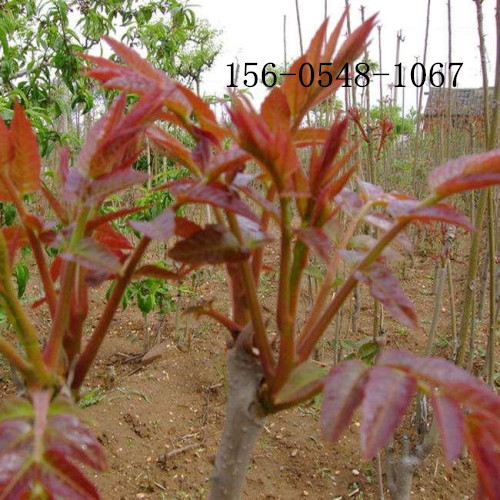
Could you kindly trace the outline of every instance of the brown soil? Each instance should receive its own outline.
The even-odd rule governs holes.
[[[143,321],[133,307],[119,314],[100,353],[96,367],[85,388],[95,390],[83,400],[89,406],[81,411],[105,448],[109,466],[107,473],[95,475],[95,480],[104,499],[132,499],[139,498],[194,499],[207,497],[213,458],[224,421],[225,389],[225,353],[227,337],[212,321],[190,321],[191,346],[188,352],[184,337],[180,340],[173,334],[175,318],[168,316],[162,327],[162,356],[145,366],[130,361],[130,357],[141,352]],[[319,404],[316,402],[270,417],[254,454],[245,489],[245,498],[294,499],[377,498],[376,463],[363,461],[359,452],[359,419],[355,419],[346,433],[333,448],[326,448],[322,443],[318,428]],[[445,467],[441,451],[438,446],[414,481],[414,499],[457,499],[473,498],[475,484],[475,474],[470,459],[461,459],[451,471]],[[403,285],[415,302],[422,330],[416,334],[408,333],[390,318],[386,318],[388,345],[422,352],[432,312],[433,262],[420,256],[412,269],[407,265]],[[201,280],[195,299],[214,297],[218,304],[225,294],[223,273],[217,270]],[[371,335],[371,300],[363,293],[362,317],[356,340]],[[466,257],[454,262],[457,294],[462,292]],[[449,338],[449,302],[446,293],[439,333]],[[107,368],[111,363],[116,367],[116,378],[113,386],[105,388]],[[263,296],[272,297],[275,280],[271,274],[265,282]],[[319,352],[326,363],[332,358],[331,348],[326,347]],[[12,387],[4,376],[3,394],[12,392]],[[179,335],[183,337],[186,317],[181,317]],[[477,343],[485,345],[482,328]],[[450,350],[445,347],[436,351],[445,356]],[[98,316],[98,301],[94,301],[96,308],[93,315]],[[272,299],[267,308],[273,311]]]

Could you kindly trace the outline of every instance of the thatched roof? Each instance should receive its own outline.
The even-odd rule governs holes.
[[[452,88],[450,93],[451,101],[451,116],[478,116],[482,117],[484,112],[483,97],[483,88]],[[443,88],[431,87],[429,92],[424,114],[424,116],[430,117],[437,116],[446,116],[448,107],[448,88]],[[490,111],[493,106],[493,88],[489,87]]]

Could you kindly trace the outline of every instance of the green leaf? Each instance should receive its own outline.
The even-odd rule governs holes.
[[[274,404],[285,404],[300,400],[308,395],[309,393],[323,384],[323,378],[328,374],[328,369],[317,364],[312,361],[306,361],[295,368],[291,373],[286,383],[276,395],[274,399]]]
[[[361,341],[358,345],[357,354],[357,358],[370,365],[374,363],[379,352],[380,348],[379,344],[376,340],[369,339]]]
[[[153,293],[147,291],[143,293],[139,293],[137,300],[138,306],[141,311],[143,315],[147,315],[154,309],[155,305],[155,297]]]
[[[4,203],[3,206],[3,212],[4,222],[5,226],[9,226],[13,225],[16,220],[17,216],[17,212],[14,205],[11,203]]]
[[[9,49],[8,42],[5,32],[1,27],[0,30],[0,43],[2,47],[3,53],[3,57],[8,57],[9,53]]]
[[[19,299],[24,295],[28,281],[30,276],[29,269],[24,262],[18,262],[14,270],[14,274],[16,279],[17,285],[17,292]]]

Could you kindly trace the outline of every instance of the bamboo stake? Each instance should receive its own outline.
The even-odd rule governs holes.
[[[286,15],[284,15],[283,22],[283,34],[284,54],[284,68],[286,72],[287,66],[287,51],[286,32]]]
[[[405,39],[402,35],[402,30],[397,31],[396,55],[395,72],[395,76],[394,80],[396,83],[396,78],[397,72],[396,65],[400,63],[400,43],[405,41]],[[398,88],[395,84],[393,90],[393,105],[397,107]],[[403,97],[404,95],[404,87],[403,88]],[[402,82],[403,84],[404,85],[404,82]],[[404,101],[404,96],[403,99]]]
[[[457,356],[456,355],[457,345],[457,337],[456,314],[456,309],[454,293],[453,277],[452,274],[451,260],[448,257],[447,262],[447,277],[449,294],[450,306],[451,325],[453,344],[453,357]]]
[[[345,4],[347,11],[346,21],[347,29],[347,34],[350,35],[351,33],[351,26],[349,6],[349,0],[345,0]],[[353,79],[352,84],[352,97],[351,104],[354,109],[357,105],[357,87],[355,82]],[[355,139],[357,135],[357,131],[355,131]]]
[[[416,194],[419,192],[417,188],[418,173],[419,167],[418,160],[421,134],[420,130],[421,114],[423,91],[424,85],[417,89],[417,113],[416,122],[415,143],[413,163],[413,190]],[[426,64],[429,33],[431,0],[428,0],[424,46],[423,61],[422,63],[425,69]]]
[[[479,47],[481,67],[483,94],[483,108],[485,139],[485,143],[488,148],[489,128],[489,95],[487,70],[485,42],[484,35],[483,23],[482,0],[474,0],[476,8],[477,25],[479,40]]]
[[[379,73],[383,73],[382,62],[382,51],[381,34],[381,30],[382,26],[380,24],[377,26],[378,30],[378,37],[379,59]],[[384,105],[383,100],[383,80],[381,76],[379,79],[379,86],[380,102],[381,118],[383,117],[382,114]]]
[[[492,197],[492,188],[486,190],[482,190],[480,194],[476,213],[475,224],[477,231],[472,234],[469,261],[469,265],[466,283],[467,285],[465,292],[459,338],[459,348],[457,358],[457,364],[462,365],[464,361],[466,341],[468,328],[471,320],[473,292],[469,284],[473,284],[476,278],[478,265],[478,258],[485,212],[487,204],[490,209],[489,197]],[[497,38],[497,48],[494,99],[495,103],[500,101],[500,0],[497,0],[496,20]],[[499,124],[499,106],[496,106],[493,111],[492,119],[489,125],[489,131],[487,147],[490,150],[494,148],[497,141],[497,132]],[[494,321],[496,313],[490,318],[488,337],[488,356],[488,360],[494,367],[494,354],[495,326]],[[494,251],[494,238],[490,242],[490,256]],[[490,212],[490,224],[494,225],[493,212]],[[494,292],[495,285],[490,283],[490,298],[492,290]],[[487,77],[483,75],[483,84],[487,81]],[[478,33],[481,38],[481,30],[478,25]],[[480,45],[480,53],[484,49],[484,45]],[[489,270],[494,269],[493,262]],[[494,233],[494,229],[489,231],[489,234]],[[496,281],[493,275],[492,283]],[[490,312],[493,306],[490,303]]]
[[[452,34],[451,11],[451,0],[447,0],[448,26],[448,79],[447,106],[447,132],[445,153],[447,160],[450,156],[450,146],[451,124],[451,66],[450,66],[452,59]]]
[[[304,51],[303,50],[303,44],[301,26],[300,14],[299,5],[299,0],[295,0],[296,9],[297,23],[298,27],[299,39],[301,55],[303,55]]]

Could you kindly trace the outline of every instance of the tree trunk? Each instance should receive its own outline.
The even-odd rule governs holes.
[[[437,426],[434,420],[420,443],[410,450],[410,441],[407,435],[402,437],[402,448],[399,456],[396,454],[393,443],[386,448],[386,470],[387,484],[390,494],[391,500],[410,500],[411,496],[411,491],[414,474],[421,468],[423,462],[429,455],[437,441]]]
[[[210,500],[237,500],[241,498],[244,481],[253,450],[256,442],[265,422],[265,411],[258,399],[258,393],[262,380],[262,370],[259,362],[247,349],[248,336],[245,330],[239,335],[234,347],[229,350],[227,363],[228,369],[228,391],[226,411],[226,420],[215,460],[215,469],[213,473]]]

